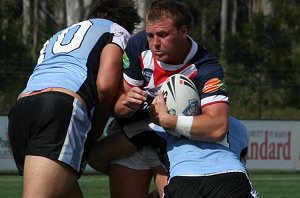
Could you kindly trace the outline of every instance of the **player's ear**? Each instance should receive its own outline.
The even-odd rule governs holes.
[[[188,35],[189,31],[188,27],[186,25],[182,25],[180,29],[179,30],[180,34],[184,35]]]

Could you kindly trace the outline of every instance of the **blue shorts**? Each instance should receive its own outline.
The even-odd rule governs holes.
[[[82,102],[75,98],[67,94],[59,92],[45,92],[38,94],[25,97],[18,100],[9,113],[8,118],[9,116],[8,134],[15,161],[20,174],[23,175],[24,161],[26,155],[43,156],[54,160],[58,160],[70,166],[79,176],[84,169],[87,163],[87,159],[92,146],[92,140],[89,134],[91,126],[90,116]]]

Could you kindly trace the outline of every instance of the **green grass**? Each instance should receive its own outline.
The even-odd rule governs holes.
[[[300,198],[300,173],[290,172],[265,172],[259,171],[261,172],[250,172],[250,177],[254,187],[260,194],[262,198]]]
[[[104,175],[83,175],[81,179],[79,181],[81,189],[84,195],[84,197],[91,198],[95,197],[106,198],[110,197],[108,179],[108,177]]]
[[[278,172],[270,171],[266,172],[261,171],[257,172],[250,172],[250,177],[254,186],[259,192],[262,198],[300,198],[300,174],[293,172]],[[84,174],[79,181],[85,197],[88,198],[100,197],[103,198],[109,198],[109,189],[108,180],[107,176],[103,175],[95,174]],[[20,198],[22,193],[21,190],[22,184],[22,180],[21,176],[4,174],[5,175],[0,175],[0,197],[11,198]]]

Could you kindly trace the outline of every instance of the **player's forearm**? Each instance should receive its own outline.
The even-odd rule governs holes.
[[[228,124],[228,120],[227,116],[212,117],[208,115],[188,116],[179,116],[163,113],[159,115],[157,122],[158,124],[167,129],[171,129],[177,134],[184,136],[192,140],[209,141],[219,141],[223,140],[227,133]]]
[[[124,118],[129,117],[134,114],[135,111],[129,108],[123,104],[124,99],[125,101],[126,95],[127,94],[124,94],[119,97],[119,98],[116,102],[115,106],[114,107],[113,116],[119,118]]]
[[[96,109],[98,112],[98,117],[97,121],[98,121],[97,125],[103,130],[109,118],[112,114],[113,109],[115,102],[117,93],[116,88],[112,88],[114,89],[110,89],[104,90],[105,89],[99,90],[98,91],[98,98],[99,104],[97,109]]]
[[[202,114],[200,115],[194,116],[193,124],[191,130],[191,139],[196,140],[216,141],[220,141],[224,139],[227,133],[228,127],[228,125],[229,107],[227,103],[215,103],[202,108]]]
[[[217,117],[212,117],[208,115],[200,115],[196,116],[193,116],[193,122],[190,133],[190,139],[194,140],[209,141],[222,141],[226,135],[227,134],[228,124],[228,120],[227,116],[221,117],[215,118]]]

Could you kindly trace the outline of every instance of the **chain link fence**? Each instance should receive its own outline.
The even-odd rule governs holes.
[[[230,113],[242,119],[287,119],[300,120],[300,86],[296,79],[275,82],[265,79],[263,73],[249,73],[237,70],[233,71],[229,70],[225,72],[227,89],[229,93],[230,101]],[[26,60],[0,61],[0,114],[6,115],[11,107],[14,103],[19,93],[25,86],[28,78],[36,64]],[[284,71],[279,71],[279,75],[289,75],[289,73]],[[299,73],[297,74],[293,74],[293,77],[300,79]]]

